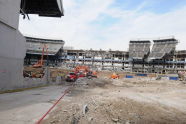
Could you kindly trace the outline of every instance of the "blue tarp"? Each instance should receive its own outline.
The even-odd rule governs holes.
[[[136,74],[136,76],[142,76],[146,77],[148,75],[146,74],[142,74],[138,73],[140,74]]]
[[[126,75],[126,78],[133,78],[133,76],[131,75]]]
[[[178,80],[178,77],[169,77],[169,80]]]

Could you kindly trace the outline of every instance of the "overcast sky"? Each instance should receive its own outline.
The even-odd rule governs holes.
[[[66,46],[72,46],[78,49],[101,49],[124,50],[128,50],[128,44],[131,39],[156,39],[160,37],[164,37],[175,36],[180,42],[177,48],[178,49],[186,50],[186,0],[63,0],[64,4],[65,16],[61,18],[57,18],[39,17],[35,15],[29,15],[31,20],[25,19],[24,21],[20,15],[20,23],[19,28],[22,33],[26,35],[39,37],[46,38],[63,39]]]

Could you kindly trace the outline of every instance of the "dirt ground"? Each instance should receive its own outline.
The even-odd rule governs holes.
[[[93,80],[84,78],[76,81],[74,86],[69,93],[57,106],[55,110],[50,113],[48,118],[42,122],[45,124],[115,124],[113,123],[120,124],[186,124],[186,86],[183,82],[177,81],[158,80],[153,80],[149,78],[131,79],[117,79],[115,80],[109,79],[105,78],[91,79]]]

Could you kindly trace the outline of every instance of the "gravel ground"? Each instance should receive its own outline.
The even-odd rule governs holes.
[[[99,78],[97,79],[89,79],[83,78],[77,81],[75,85],[69,94],[59,103],[57,107],[54,111],[50,113],[49,117],[43,121],[43,124],[105,124],[111,124],[115,123],[120,124],[180,124],[186,124],[186,85],[181,82],[177,81],[173,81],[161,80],[159,81],[148,78],[134,79],[122,79],[116,80],[106,79],[104,76],[104,79]]]

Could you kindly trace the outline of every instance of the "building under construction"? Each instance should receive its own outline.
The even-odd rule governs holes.
[[[153,45],[150,40],[131,40],[129,43],[129,51],[119,51],[107,50],[109,51],[101,50],[80,50],[68,49],[64,49],[63,56],[60,58],[63,60],[63,64],[64,64],[69,67],[73,67],[77,65],[86,65],[102,70],[128,71],[132,72],[151,73],[176,73],[180,70],[186,70],[186,50],[176,51],[176,45],[178,44],[178,40],[174,38],[167,38],[165,39],[161,39],[153,40]]]

